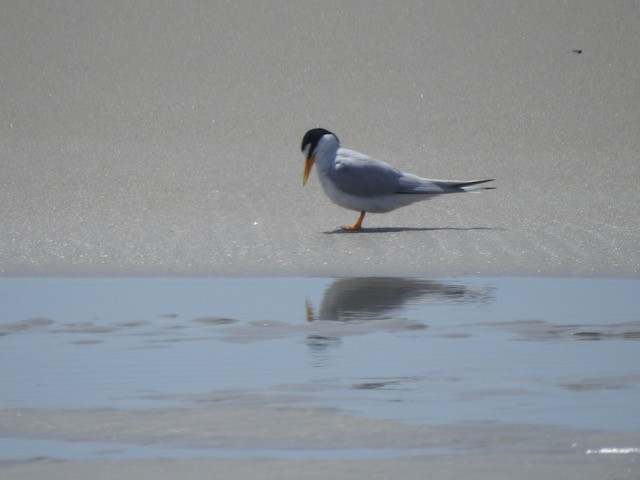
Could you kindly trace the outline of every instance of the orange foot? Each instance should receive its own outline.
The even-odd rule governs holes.
[[[344,230],[351,231],[359,231],[361,228],[362,223],[366,212],[362,211],[356,222],[352,225],[348,226],[344,226],[340,227]]]

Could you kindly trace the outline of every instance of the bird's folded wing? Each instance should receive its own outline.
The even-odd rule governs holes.
[[[377,160],[359,152],[340,148],[335,162],[327,169],[326,174],[336,187],[348,194],[361,197],[368,197],[398,194],[413,194],[436,195],[448,193],[471,191],[476,190],[475,186],[493,180],[480,180],[466,181],[425,179],[412,174],[404,173],[388,164]],[[488,187],[480,187],[477,189],[483,189]]]
[[[358,152],[345,150],[341,150],[335,163],[327,170],[326,174],[336,187],[348,194],[363,197],[368,197],[395,194],[399,187],[399,179],[404,175],[400,171],[383,162],[374,159]]]

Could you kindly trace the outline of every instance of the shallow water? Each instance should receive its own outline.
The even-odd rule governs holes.
[[[418,278],[254,278],[248,279],[188,278],[0,278],[0,385],[0,460],[181,457],[367,458],[476,450],[560,451],[610,454],[612,448],[633,455],[638,454],[640,427],[640,279],[494,278],[417,279]]]

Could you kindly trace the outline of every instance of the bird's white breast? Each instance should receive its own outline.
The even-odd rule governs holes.
[[[318,169],[318,177],[325,193],[334,203],[344,208],[357,211],[363,211],[361,199],[352,195],[346,193],[338,188],[321,169]]]

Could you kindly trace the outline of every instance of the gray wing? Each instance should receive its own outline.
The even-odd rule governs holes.
[[[398,193],[400,186],[400,180],[405,174],[385,163],[372,158],[359,152],[339,148],[336,160],[326,173],[329,178],[338,188],[346,193],[357,196],[366,197]]]
[[[337,187],[346,193],[358,196],[367,197],[379,195],[404,194],[412,194],[435,195],[486,189],[492,188],[475,186],[492,180],[481,180],[465,181],[425,179],[412,174],[404,173],[384,162],[380,161],[356,151],[341,148],[338,151],[336,160],[327,172],[327,176],[332,180]]]

